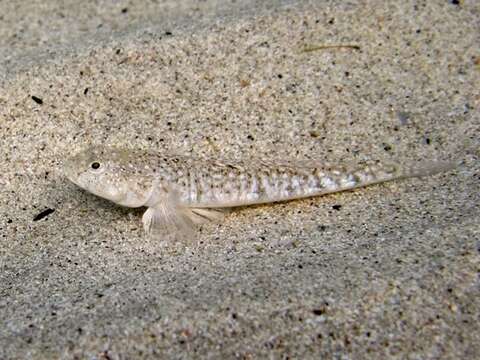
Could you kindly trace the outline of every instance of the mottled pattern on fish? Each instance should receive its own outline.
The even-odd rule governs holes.
[[[225,161],[155,153],[105,147],[94,147],[76,155],[67,161],[65,171],[68,178],[84,189],[123,206],[133,207],[148,206],[143,218],[145,230],[150,233],[154,230],[163,227],[171,231],[191,229],[195,223],[200,223],[206,219],[219,219],[222,213],[214,209],[289,200],[331,193],[405,177],[429,175],[450,168],[451,164],[437,163],[410,169],[403,169],[396,165],[366,164],[350,167],[327,165],[312,161],[285,161],[276,163],[252,159],[240,161]]]
[[[395,175],[396,169],[392,166],[381,168],[377,166],[367,166],[355,169],[348,169],[340,167],[306,164],[302,166],[290,164],[276,164],[258,161],[249,163],[239,162],[234,164],[213,162],[200,164],[175,170],[175,175],[163,178],[178,189],[181,203],[199,207],[230,207],[288,200],[319,195],[330,192],[349,189],[379,181],[384,181],[388,178]]]

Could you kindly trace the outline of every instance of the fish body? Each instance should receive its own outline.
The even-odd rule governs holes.
[[[123,206],[132,207],[144,206],[148,208],[143,217],[143,223],[147,233],[155,233],[160,227],[170,232],[181,230],[191,231],[195,224],[223,217],[220,209],[290,200],[321,195],[355,188],[406,177],[423,176],[446,170],[451,165],[440,163],[405,170],[395,164],[366,164],[348,167],[342,166],[334,166],[313,161],[287,161],[271,162],[252,159],[240,161],[229,161],[173,155],[107,147],[93,147],[75,155],[66,161],[65,170],[66,176],[73,182],[85,190]]]

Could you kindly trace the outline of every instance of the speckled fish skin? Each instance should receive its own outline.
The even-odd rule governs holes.
[[[82,188],[96,195],[128,207],[149,207],[143,218],[145,229],[149,233],[157,225],[161,224],[178,228],[190,227],[204,219],[211,219],[217,217],[207,209],[214,208],[224,208],[297,199],[346,190],[399,178],[432,174],[446,169],[444,164],[406,170],[392,164],[384,165],[380,164],[364,165],[348,168],[340,166],[323,165],[312,161],[298,161],[274,163],[258,160],[227,162],[210,159],[196,159],[190,156],[168,155],[135,150],[106,147],[93,147],[74,156],[66,162],[65,173],[70,180]]]

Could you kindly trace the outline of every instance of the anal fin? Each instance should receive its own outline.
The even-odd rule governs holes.
[[[192,220],[196,224],[202,224],[210,222],[219,222],[223,220],[227,211],[225,209],[209,208],[189,208],[186,210],[190,213],[189,215]]]

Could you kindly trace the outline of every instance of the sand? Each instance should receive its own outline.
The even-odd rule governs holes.
[[[221,358],[360,359],[364,358],[473,359],[480,353],[479,299],[480,243],[479,155],[480,115],[480,3],[473,1],[261,1],[169,1],[99,2],[9,1],[0,2],[0,126],[2,158],[0,168],[0,359],[72,359]],[[221,223],[202,226],[194,242],[165,245],[144,238],[141,222],[142,210],[121,208],[78,189],[62,175],[62,161],[87,145],[100,143],[198,156],[241,158],[305,158],[342,163],[375,160],[414,164],[436,160],[458,160],[457,169],[430,177],[403,180],[323,197],[236,210]]]

